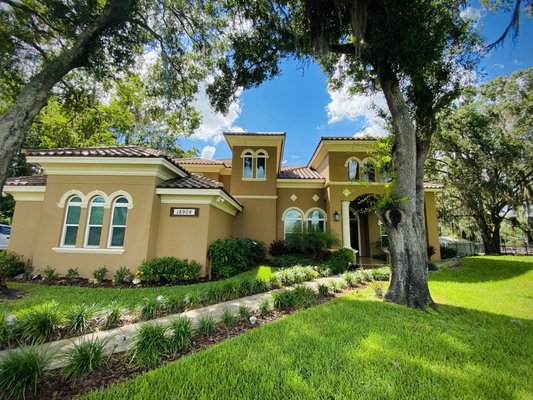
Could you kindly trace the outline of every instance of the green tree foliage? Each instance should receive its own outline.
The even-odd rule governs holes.
[[[500,77],[478,88],[472,87],[466,92],[460,105],[443,122],[442,130],[437,139],[441,157],[435,164],[443,174],[448,187],[444,195],[451,199],[446,203],[460,206],[455,208],[455,212],[467,217],[480,233],[487,253],[500,253],[500,229],[504,220],[509,220],[515,225],[521,227],[530,238],[532,233],[531,224],[533,189],[533,68],[516,72],[508,77]]]

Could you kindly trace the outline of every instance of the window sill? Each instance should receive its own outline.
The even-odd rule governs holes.
[[[242,181],[265,181],[268,179],[266,178],[241,178]]]
[[[84,248],[62,247],[55,247],[51,249],[57,253],[85,254],[106,254],[110,255],[115,254],[124,254],[126,249],[120,248],[115,249],[99,248]]]

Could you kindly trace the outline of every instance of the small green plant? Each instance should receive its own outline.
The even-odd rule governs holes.
[[[56,269],[49,266],[48,266],[42,271],[44,275],[44,277],[48,280],[54,280],[58,279],[59,275],[56,273]]]
[[[329,290],[330,292],[329,286],[326,284],[319,284],[317,288],[318,290],[319,295],[324,297],[325,296],[329,295]]]
[[[438,264],[436,264],[432,262],[428,262],[427,265],[428,271],[437,271],[439,269],[437,265]]]
[[[94,278],[96,282],[103,282],[105,279],[107,272],[108,274],[108,269],[104,266],[97,269],[93,272],[93,278]]]
[[[276,289],[281,287],[281,283],[279,279],[276,275],[274,275],[270,277],[268,281],[268,285],[270,288],[271,289]]]
[[[335,280],[330,280],[328,283],[328,285],[330,289],[333,293],[337,293],[340,292],[339,285],[337,281]]]
[[[131,272],[127,267],[123,266],[117,269],[114,275],[113,280],[114,283],[120,285],[131,283],[133,279],[133,276]]]
[[[68,269],[65,275],[65,278],[72,281],[73,280],[75,280],[79,278],[79,273],[78,268],[72,268]]]
[[[103,325],[104,329],[110,329],[116,327],[119,323],[122,317],[126,312],[126,310],[121,304],[116,301],[112,301],[103,311],[103,317],[104,315]]]
[[[46,368],[50,360],[50,356],[47,353],[39,352],[33,347],[22,347],[17,351],[7,351],[6,355],[0,362],[0,396],[3,398],[25,398],[26,394],[33,392],[35,393],[38,385],[42,380],[44,376]]]
[[[283,286],[290,286],[301,283],[318,278],[320,274],[315,267],[309,266],[302,266],[298,265],[290,268],[283,269],[277,272],[276,271],[276,276]]]
[[[165,297],[163,301],[162,307],[167,313],[172,314],[182,312],[186,309],[186,305],[185,298],[181,297]]]
[[[444,246],[440,246],[440,251],[442,260],[443,259],[448,258],[452,258],[457,257],[458,253],[457,249],[455,248]]]
[[[381,267],[373,269],[372,272],[372,276],[374,280],[384,281],[388,281],[390,277],[390,268],[386,266]]]
[[[239,297],[243,297],[256,293],[255,290],[254,283],[256,283],[251,281],[251,280],[246,279],[242,281],[241,281],[239,285],[238,292],[239,290]]]
[[[260,301],[258,310],[260,315],[261,316],[265,316],[269,314],[271,310],[271,304],[269,299],[267,298],[265,298]]]
[[[62,355],[62,359],[65,365],[61,370],[61,373],[67,381],[74,380],[78,378],[82,375],[95,370],[106,361],[106,350],[108,339],[91,338],[83,340],[75,344]]]
[[[22,339],[27,342],[36,343],[40,343],[51,337],[53,333],[57,330],[62,320],[57,303],[53,301],[33,307],[22,314],[18,325],[21,333]]]
[[[302,286],[298,286],[293,290],[285,290],[277,292],[273,294],[273,301],[275,309],[285,310],[295,308],[305,308],[317,303],[317,293],[313,289]]]
[[[157,318],[161,313],[163,307],[161,303],[156,299],[144,298],[142,302],[138,305],[138,309],[140,316],[141,320],[148,320]]]
[[[13,277],[25,273],[25,263],[22,256],[10,250],[5,251],[0,251],[0,276],[5,277]]]
[[[89,329],[92,319],[96,313],[96,305],[88,305],[83,303],[72,306],[65,314],[65,318],[66,326],[71,332],[77,332],[82,333]]]
[[[191,344],[192,330],[192,326],[191,321],[187,318],[183,317],[172,321],[169,327],[170,335],[169,341],[170,345],[171,352],[175,354],[186,348],[188,348]]]
[[[216,325],[213,316],[209,315],[204,315],[206,316],[201,317],[199,321],[198,320],[197,331],[198,333],[204,335],[208,335],[213,333],[216,329]]]
[[[270,286],[268,282],[262,279],[256,279],[252,281],[251,286],[252,294],[262,293],[269,290]]]
[[[369,283],[372,288],[376,297],[381,298],[383,298],[383,285],[382,281],[373,280]]]
[[[143,367],[148,367],[152,368],[161,363],[164,358],[171,352],[169,340],[166,338],[167,327],[160,324],[144,324],[139,328],[134,337],[132,344],[127,350],[126,355],[130,362]]]
[[[193,293],[189,293],[185,296],[185,300],[186,308],[190,310],[199,307],[201,303],[199,294],[195,292],[191,292]]]
[[[343,276],[344,279],[348,287],[353,287],[357,286],[357,281],[355,275],[351,273],[345,273]]]
[[[235,299],[240,297],[240,290],[239,283],[234,281],[229,281],[222,286],[223,301],[226,301]]]
[[[0,349],[5,348],[3,347],[8,347],[9,343],[15,338],[15,327],[8,322],[8,317],[5,313],[0,313]]]
[[[251,309],[243,305],[240,305],[239,308],[239,316],[241,319],[248,320],[252,314]]]
[[[221,318],[221,321],[223,325],[227,328],[229,328],[236,324],[236,316],[232,313],[230,309],[226,307],[223,311]]]

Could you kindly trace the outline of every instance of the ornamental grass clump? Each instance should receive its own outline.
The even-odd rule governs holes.
[[[103,329],[111,329],[119,325],[121,319],[126,313],[126,308],[116,301],[112,301],[102,312],[103,318]]]
[[[227,328],[229,328],[235,325],[237,319],[230,309],[226,307],[223,311],[221,318],[221,321],[223,325]]]
[[[89,329],[91,325],[92,319],[95,315],[97,310],[95,305],[77,304],[68,309],[65,314],[65,325],[70,332],[75,332],[82,333]]]
[[[8,317],[5,313],[0,313],[0,349],[8,347],[10,342],[15,338],[15,331],[16,327],[8,322]]]
[[[141,320],[147,320],[154,319],[161,315],[161,312],[163,308],[162,304],[156,299],[145,298],[137,307]]]
[[[109,339],[99,339],[93,336],[93,338],[83,340],[75,344],[62,355],[62,359],[65,364],[61,371],[64,378],[68,381],[74,380],[85,374],[95,370],[101,365],[107,361],[107,352],[106,350]]]
[[[251,309],[243,305],[240,305],[239,308],[239,316],[241,319],[248,320],[252,314],[252,313]]]
[[[202,302],[206,304],[215,304],[223,301],[224,299],[224,291],[222,286],[218,285],[215,285],[210,287],[203,293],[202,298]]]
[[[160,324],[144,324],[139,329],[135,335],[132,343],[126,353],[127,357],[131,363],[144,367],[153,368],[160,364],[163,360],[171,351],[169,340],[166,335],[168,327]]]
[[[42,343],[51,337],[59,327],[62,321],[62,317],[57,303],[53,301],[33,307],[22,314],[18,325],[20,330],[22,339],[26,342],[33,343]]]
[[[4,398],[8,399],[15,398],[25,398],[26,394],[36,392],[37,387],[44,377],[45,370],[51,358],[47,353],[39,352],[33,347],[22,347],[17,351],[8,351],[5,356],[0,362],[0,398]]]
[[[185,297],[165,297],[162,304],[162,308],[168,313],[170,314],[179,313],[185,311],[186,307]]]
[[[273,297],[274,308],[281,310],[286,310],[294,308],[296,309],[309,307],[317,303],[318,298],[317,294],[313,289],[302,286],[298,286],[293,290],[285,290],[274,293],[272,297]]]
[[[375,280],[382,281],[388,281],[390,277],[390,268],[386,266],[385,266],[371,270],[373,279]]]
[[[239,283],[234,281],[232,281],[225,283],[222,287],[223,301],[226,301],[235,299],[240,297],[240,287]]]
[[[309,266],[302,266],[298,265],[293,267],[284,269],[275,273],[280,282],[284,286],[291,286],[318,278],[320,274],[315,267]]]
[[[168,329],[170,333],[169,340],[170,351],[174,354],[178,353],[182,350],[187,348],[191,346],[192,329],[192,325],[190,320],[186,317],[182,317],[175,320],[171,322]]]
[[[204,335],[208,335],[214,333],[216,329],[216,324],[214,319],[213,316],[209,315],[204,315],[206,316],[201,317],[199,321],[196,329],[198,333]]]
[[[268,282],[262,279],[256,279],[251,282],[251,286],[252,294],[262,293],[267,291],[271,288]]]
[[[261,316],[265,316],[269,314],[271,310],[271,303],[269,299],[267,298],[265,298],[260,301],[258,309],[260,317]]]
[[[186,294],[184,301],[185,299],[186,308],[190,310],[193,309],[198,308],[201,304],[201,299],[198,293],[194,292]]]
[[[318,290],[319,295],[324,297],[328,295],[329,295],[330,290],[328,285],[326,284],[319,284],[317,288]]]

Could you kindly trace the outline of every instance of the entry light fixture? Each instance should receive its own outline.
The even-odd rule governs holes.
[[[337,221],[341,220],[340,219],[340,216],[338,212],[339,211],[335,211],[333,215],[334,216],[334,220]]]

